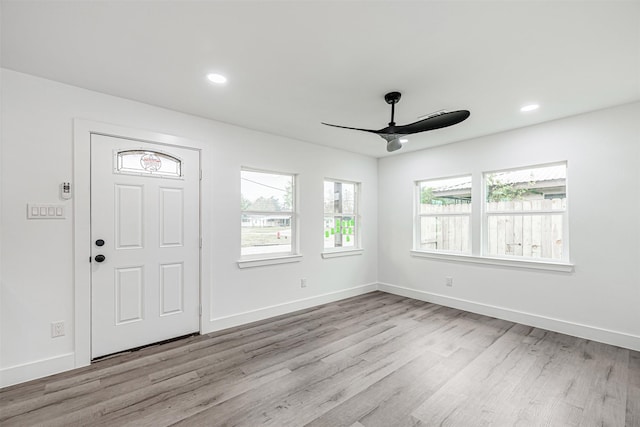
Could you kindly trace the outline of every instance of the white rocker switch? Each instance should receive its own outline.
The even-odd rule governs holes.
[[[66,219],[65,211],[65,206],[60,204],[27,204],[27,219]]]

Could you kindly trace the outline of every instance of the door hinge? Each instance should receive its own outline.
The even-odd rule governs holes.
[[[200,178],[198,179],[202,180],[203,176],[203,173],[201,168],[200,171]]]
[[[202,305],[199,305],[199,315],[202,316]]]
[[[203,240],[201,237],[199,240],[199,245],[200,249],[202,248],[203,244]]]

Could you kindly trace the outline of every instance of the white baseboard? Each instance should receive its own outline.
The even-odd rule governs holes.
[[[625,333],[567,321],[534,314],[476,302],[404,287],[383,283],[378,283],[378,290],[389,293],[459,309],[548,330],[621,347],[633,350],[640,351],[640,336]]]
[[[75,353],[68,353],[61,355],[23,364],[5,368],[0,370],[0,387],[5,387],[43,377],[70,370],[75,368]]]
[[[211,319],[207,329],[202,331],[203,334],[249,323],[335,301],[375,291],[378,287],[376,282],[368,284],[284,303],[246,312],[236,314],[229,316]],[[75,358],[75,353],[66,353],[58,356],[0,369],[0,388],[36,379],[77,368]]]
[[[372,283],[329,293],[292,301],[249,311],[222,317],[212,318],[208,326],[207,330],[202,331],[203,334],[233,327],[297,311],[359,295],[378,290],[377,283]]]
[[[376,290],[489,316],[574,336],[634,350],[640,352],[640,336],[620,332],[519,311],[399,286],[383,283],[373,283],[288,302],[228,316],[210,319],[207,330],[202,330],[202,334],[242,325],[269,318],[371,292]],[[10,367],[0,369],[0,387],[5,387],[76,368],[74,352]]]

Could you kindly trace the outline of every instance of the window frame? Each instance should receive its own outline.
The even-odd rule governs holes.
[[[240,208],[240,258],[237,265],[241,268],[300,261],[298,238],[299,221],[298,204],[298,177],[297,173],[283,172],[242,166],[240,170],[240,195],[242,198],[242,172],[251,172],[291,177],[292,188],[291,193],[291,211],[268,211],[246,210]],[[253,254],[242,254],[242,219],[243,215],[281,216],[288,213],[291,217],[290,223],[291,231],[290,242],[291,250],[278,252],[265,252]]]
[[[569,196],[569,170],[567,161],[559,161],[557,162],[545,163],[500,169],[488,171],[483,171],[480,176],[481,182],[481,228],[481,251],[480,255],[487,258],[522,261],[527,262],[560,263],[568,264],[570,259],[569,245],[569,205],[570,201]],[[566,207],[561,210],[544,209],[525,211],[493,211],[489,212],[487,209],[487,179],[488,175],[497,173],[540,168],[558,166],[565,165],[565,191]],[[562,217],[562,256],[558,259],[550,258],[519,256],[521,255],[501,255],[489,254],[489,218],[492,216],[525,216],[528,215],[558,215]]]
[[[465,174],[423,179],[414,181],[414,219],[413,226],[414,230],[413,241],[413,251],[434,254],[442,254],[456,256],[472,255],[473,251],[474,212],[477,210],[474,208],[474,183],[473,174]],[[421,190],[421,184],[430,181],[439,181],[466,177],[470,178],[471,186],[470,191],[471,197],[471,203],[468,204],[470,208],[470,212],[436,213],[420,213],[422,191]],[[468,245],[467,251],[459,251],[436,249],[421,249],[422,217],[459,217],[464,216],[469,218]]]
[[[334,222],[336,216],[352,216],[355,220],[355,226],[353,242],[354,242],[353,246],[343,247],[324,248],[324,236],[323,239],[323,243],[322,258],[331,258],[340,256],[357,255],[361,254],[363,251],[361,241],[361,223],[362,219],[360,211],[361,183],[359,182],[342,179],[324,177],[323,181],[323,214],[322,218],[323,228],[323,237],[324,235],[324,222],[326,217],[330,216],[334,218]],[[354,186],[354,205],[353,214],[349,214],[330,212],[326,212],[324,201],[324,187],[327,182],[346,184]]]
[[[569,178],[570,172],[568,159],[485,171],[477,171],[456,175],[433,177],[414,181],[413,240],[413,247],[410,251],[411,257],[439,260],[450,262],[459,262],[467,264],[489,265],[505,268],[512,268],[551,271],[565,273],[573,273],[575,265],[571,261],[569,233],[570,199]],[[566,197],[566,206],[563,211],[553,210],[549,213],[562,215],[562,232],[563,246],[561,259],[500,255],[501,256],[488,255],[488,216],[486,210],[486,197],[487,193],[486,176],[492,173],[514,170],[553,166],[555,165],[565,165],[566,171],[565,183]],[[420,183],[430,181],[469,176],[471,176],[471,193],[472,197],[470,219],[470,245],[468,253],[420,249],[420,220],[419,209],[421,192]],[[527,211],[523,214],[540,214],[539,211]]]

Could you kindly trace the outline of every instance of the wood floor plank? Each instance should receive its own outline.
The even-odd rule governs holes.
[[[462,333],[466,337],[466,341],[460,341],[463,345],[447,357],[441,357],[437,363],[427,360],[432,353],[427,353],[417,360],[407,365],[397,372],[384,379],[370,388],[319,419],[310,425],[347,425],[351,422],[357,420],[368,427],[373,426],[391,426],[412,425],[415,421],[410,415],[415,408],[476,357],[486,348],[513,326],[511,322],[500,321],[495,319],[484,324],[475,321],[475,327]],[[455,341],[452,337],[440,334],[437,338],[448,343]],[[448,327],[448,332],[454,330]],[[435,330],[434,335],[439,331]]]
[[[87,425],[93,424],[101,415],[149,398],[153,396],[186,384],[194,382],[199,379],[196,373],[190,373],[155,384],[151,384],[146,387],[116,396],[112,396],[108,399],[95,401],[96,395],[82,407],[72,412],[63,411],[59,411],[61,405],[57,405],[57,410],[54,416],[49,416],[41,411],[32,411],[20,416],[15,417],[2,420],[2,426],[19,426],[44,424],[52,426]]]
[[[537,329],[535,330],[541,336],[533,342],[524,339],[522,344],[528,346],[528,354],[535,358],[530,368],[512,391],[514,398],[510,399],[512,408],[511,413],[502,415],[515,425],[535,424],[536,420],[547,419],[551,422],[560,421],[567,426],[578,425],[582,415],[584,401],[582,395],[587,384],[582,382],[580,373],[584,367],[581,363],[583,361],[584,347],[580,345],[586,341],[563,335]]]
[[[499,404],[508,405],[510,400],[502,398],[502,394],[508,391],[521,378],[534,362],[533,358],[526,357],[527,348],[521,345],[523,336],[526,336],[534,329],[523,325],[515,325],[501,337],[485,352],[475,359],[455,376],[444,386],[411,414],[427,425],[446,425],[451,422],[455,425],[472,425],[477,422],[491,424],[497,421],[495,413],[492,409],[494,405]],[[488,406],[488,410],[478,414],[476,408]]]
[[[0,390],[0,426],[231,426],[254,427],[258,425],[328,427],[482,426],[617,426],[640,427],[640,353],[600,343],[381,292],[372,293],[241,326],[121,354],[83,368]]]
[[[597,347],[602,351],[595,360],[597,361],[593,375],[595,380],[588,396],[587,403],[583,412],[583,424],[621,426],[625,424],[625,416],[627,400],[628,380],[628,362],[629,358],[628,351],[612,346],[601,344]]]
[[[640,352],[629,352],[629,369],[627,397],[627,404],[625,418],[625,427],[640,427]]]
[[[447,357],[427,351],[392,374],[384,378],[362,392],[349,399],[309,424],[309,427],[334,426],[347,426],[358,422],[368,427],[382,426],[381,427],[402,425],[407,422],[406,418],[415,408],[478,355],[480,351],[475,352],[465,349],[461,349]]]
[[[148,365],[142,365],[132,372],[130,367],[123,368],[123,372],[114,372],[114,368],[108,368],[100,380],[100,389],[93,398],[97,397],[103,402],[118,398],[124,394],[131,395],[131,393],[139,389],[144,389],[159,383],[178,377],[184,378],[195,373],[201,378],[206,376],[196,370],[216,362],[226,355],[228,364],[231,365],[234,359],[229,354],[223,350],[224,356],[217,353],[210,355],[206,353],[200,353],[201,349],[190,352],[190,356],[199,357],[187,363],[180,356],[176,359],[180,362],[175,364],[173,360],[165,361],[159,361],[151,357]],[[72,397],[68,397],[63,393],[54,393],[47,395],[54,404],[64,400],[64,405],[51,406],[33,411],[29,416],[30,422],[37,420],[41,417],[45,419],[81,409],[91,402],[92,396],[85,394],[76,394]],[[303,331],[294,329],[275,336],[267,338],[273,343],[278,343],[292,336],[297,337],[302,335]],[[254,342],[245,342],[245,346],[255,346]],[[224,374],[226,370],[216,370],[220,374]],[[239,353],[244,356],[246,350],[242,349]],[[143,393],[137,395],[145,397]],[[168,368],[162,369],[167,364]],[[261,341],[259,345],[265,344]]]
[[[108,426],[121,424],[136,426],[146,426],[169,425],[187,418],[210,408],[221,404],[252,389],[266,385],[291,373],[288,369],[284,368],[270,372],[245,376],[235,381],[231,384],[217,382],[206,384],[195,384],[193,388],[177,390],[165,393],[152,401],[145,401],[113,412],[101,418],[100,422],[95,424]]]
[[[383,378],[420,355],[424,351],[422,347],[397,347],[395,351],[380,359],[369,361],[357,356],[353,357],[347,356],[327,362],[323,360],[317,363],[327,366],[334,367],[335,371],[329,376],[300,383],[297,379],[291,378],[298,386],[293,393],[291,385],[287,385],[281,392],[271,391],[272,398],[256,406],[252,412],[237,411],[230,417],[221,418],[219,413],[214,410],[203,412],[177,425],[202,425],[215,413],[218,420],[227,425],[304,425]],[[255,402],[254,392],[248,392],[237,405],[244,408],[248,402]],[[403,329],[394,328],[395,333],[402,333]]]
[[[266,408],[273,414],[279,411],[288,410],[287,398],[304,392],[308,386],[323,382],[330,382],[332,378],[340,377],[346,372],[357,370],[365,363],[360,359],[345,359],[339,364],[329,364],[319,361],[306,365],[295,371],[273,384],[256,388],[230,400],[221,405],[200,412],[174,425],[181,426],[200,426],[210,424],[215,420],[216,425],[243,425],[248,426],[259,425],[271,419],[266,416]]]
[[[298,369],[303,366],[313,362],[319,360],[322,353],[318,353],[310,360],[302,361],[300,357],[292,360],[282,359],[280,364],[272,365],[270,370],[268,366],[261,370],[251,369],[245,369],[247,365],[243,366],[243,368],[236,372],[235,379],[230,376],[221,379],[217,374],[220,372],[227,372],[230,367],[213,364],[211,369],[207,370],[200,369],[197,373],[201,376],[201,380],[204,384],[196,385],[179,393],[167,393],[159,398],[159,404],[156,405],[151,402],[145,402],[148,411],[155,411],[166,412],[167,408],[177,408],[185,404],[185,399],[184,394],[193,392],[199,394],[203,393],[206,397],[202,400],[211,400],[211,404],[204,405],[202,402],[192,405],[199,410],[194,412],[189,407],[187,411],[180,411],[185,417],[201,411],[214,404],[218,404],[234,396],[227,389],[220,397],[213,391],[217,388],[225,388],[229,386],[226,382],[221,384],[217,380],[223,379],[228,382],[232,381],[234,386],[242,385],[245,380],[249,379],[252,386],[260,385],[254,378],[260,379],[268,370],[279,372],[292,372],[284,366],[290,366],[294,369]],[[374,328],[363,331],[363,333],[375,335],[379,332]],[[313,356],[314,352],[308,352],[301,355],[307,358]],[[349,342],[341,343],[338,340],[338,345],[349,345]],[[249,352],[243,352],[244,356],[252,357]],[[326,352],[328,346],[319,347]],[[245,370],[253,372],[247,376]],[[208,377],[214,380],[209,382]],[[110,420],[111,416],[104,419]],[[353,337],[349,334],[349,338]],[[150,418],[155,420],[155,417]]]
[[[0,401],[12,401],[16,395],[18,399],[23,399],[29,396],[41,396],[57,388],[64,388],[70,386],[77,386],[79,382],[90,382],[107,374],[111,371],[119,373],[132,372],[142,367],[159,360],[171,359],[178,355],[189,355],[198,349],[204,349],[215,346],[218,351],[222,344],[237,341],[244,343],[248,340],[276,334],[285,328],[290,328],[301,323],[307,323],[315,319],[322,319],[334,313],[344,314],[345,310],[337,304],[327,304],[303,310],[298,312],[216,332],[202,336],[187,338],[178,342],[174,342],[146,348],[139,351],[121,354],[114,358],[102,360],[91,366],[49,377],[46,387],[42,381],[36,381],[0,389]],[[346,315],[355,316],[359,313],[368,312],[406,300],[400,296],[388,300],[382,292],[374,294],[362,295],[343,300],[340,304],[350,304],[352,308]]]
[[[76,387],[70,387],[65,389],[58,393],[44,394],[46,395],[35,397],[31,397],[27,399],[14,401],[10,403],[2,408],[2,417],[8,419],[26,413],[32,413],[42,408],[46,408],[58,403],[63,402],[74,397],[87,395],[87,394],[100,389],[101,385],[98,379],[88,383],[81,383]],[[51,411],[47,410],[47,417],[50,417]]]

